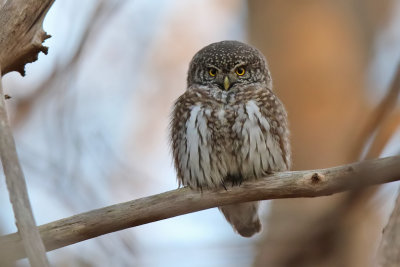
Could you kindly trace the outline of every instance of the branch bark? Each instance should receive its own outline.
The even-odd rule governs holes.
[[[400,179],[400,156],[396,156],[350,164],[326,169],[288,172],[277,173],[259,180],[245,182],[239,187],[232,187],[227,190],[222,189],[208,190],[201,192],[191,190],[187,187],[131,201],[110,206],[80,214],[40,226],[39,230],[47,251],[52,250],[102,235],[128,228],[201,210],[234,203],[259,200],[324,196],[377,184],[392,182]],[[19,235],[15,233],[0,237],[0,257],[7,257],[11,259],[17,259],[25,256]]]
[[[7,1],[1,6],[0,13],[0,78],[5,74],[12,71],[17,71],[24,75],[25,73],[24,69],[26,64],[37,60],[39,51],[47,54],[47,48],[42,45],[43,41],[50,37],[43,31],[42,26],[43,20],[47,12],[54,0],[14,0],[12,1]],[[0,80],[0,155],[4,171],[6,177],[6,181],[19,233],[19,237],[22,238],[23,247],[29,259],[31,266],[38,267],[44,267],[49,266],[44,246],[35,223],[27,191],[25,180],[16,150],[15,143],[9,123],[5,105],[4,96],[2,86]],[[1,257],[1,263],[8,263],[4,261],[6,257]]]
[[[48,48],[42,45],[43,41],[50,37],[43,31],[42,26],[43,20],[54,0],[15,0],[7,2],[0,8],[0,65],[2,68],[3,75],[12,71],[17,71],[24,76],[25,72],[25,64],[37,61],[39,51],[47,54]]]
[[[386,267],[395,267],[399,265],[400,259],[400,250],[399,252],[400,244],[400,193],[399,191],[395,205],[394,209],[390,217],[389,221],[387,225],[384,229],[381,243],[379,249],[378,256],[379,266]]]
[[[34,219],[29,199],[25,180],[21,166],[18,157],[13,136],[8,121],[5,104],[2,83],[0,79],[0,156],[5,176],[10,199],[13,208],[15,219],[19,234],[23,241],[24,248],[29,259],[31,266],[36,267],[44,267],[49,266],[45,249]],[[1,76],[1,68],[0,70],[0,78]]]

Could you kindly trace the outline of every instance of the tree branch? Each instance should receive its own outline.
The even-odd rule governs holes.
[[[47,54],[48,48],[42,45],[43,41],[50,37],[43,31],[42,26],[43,20],[54,0],[15,0],[7,2],[0,8],[0,65],[2,68],[3,75],[12,71],[17,71],[24,76],[25,72],[24,68],[26,64],[36,61],[40,51]]]
[[[313,197],[330,195],[336,193],[368,186],[400,180],[400,156],[396,156],[350,164],[326,169],[288,172],[277,173],[259,180],[245,182],[239,187],[233,187],[226,190],[222,189],[206,190],[202,192],[194,191],[188,188],[183,188],[131,201],[110,206],[80,214],[40,226],[39,230],[47,251],[52,250],[105,234],[140,225],[189,213],[224,205],[241,202],[260,200],[286,198]],[[0,237],[0,257],[8,257],[12,259],[25,257],[20,238],[16,233]]]
[[[378,260],[379,266],[388,267],[394,267],[399,265],[400,259],[400,250],[399,252],[400,243],[400,192],[397,197],[394,209],[391,215],[388,223],[384,229],[382,238],[379,249],[378,256]]]
[[[353,150],[350,154],[350,159],[360,159],[363,148],[368,142],[368,140],[375,132],[381,125],[384,120],[390,113],[394,108],[396,104],[398,97],[400,93],[400,63],[398,63],[396,71],[387,94],[382,100],[371,115],[367,124],[364,128],[357,140]],[[372,156],[369,153],[365,156]]]
[[[24,248],[29,259],[31,266],[36,267],[44,267],[49,266],[47,261],[46,252],[34,219],[29,199],[24,176],[18,157],[13,136],[8,122],[1,79],[0,80],[0,156],[5,176],[10,199],[13,209],[16,223],[20,237],[22,237]],[[1,76],[1,67],[0,69],[0,78]]]
[[[36,60],[40,51],[47,54],[47,48],[42,45],[43,41],[50,37],[43,31],[42,26],[43,20],[47,12],[54,0],[15,0],[11,1],[7,1],[0,7],[0,121],[0,155],[5,175],[11,203],[13,207],[16,223],[19,233],[19,238],[22,238],[23,247],[29,259],[31,266],[36,267],[44,267],[49,266],[44,246],[35,223],[27,191],[25,180],[16,150],[15,143],[8,120],[1,81],[2,75],[12,71],[17,71],[24,75],[25,64],[32,62]],[[1,264],[8,264],[5,260],[6,257],[0,257]]]

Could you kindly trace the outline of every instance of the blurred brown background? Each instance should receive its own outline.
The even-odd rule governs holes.
[[[394,1],[355,1],[249,1],[249,32],[250,40],[267,54],[273,71],[276,89],[288,109],[291,124],[294,159],[294,169],[322,168],[356,161],[360,158],[359,143],[375,110],[374,103],[370,101],[369,90],[375,89],[368,76],[374,57],[374,44],[381,33],[390,22]],[[255,266],[373,266],[374,255],[383,225],[379,204],[370,201],[375,192],[359,192],[314,199],[274,201],[268,220],[268,230],[264,233],[258,249]]]
[[[173,101],[184,91],[188,64],[195,52],[209,43],[227,39],[236,39],[253,44],[264,53],[270,64],[275,90],[287,108],[290,122],[295,170],[330,167],[363,159],[398,154],[400,150],[400,108],[396,107],[379,120],[378,127],[370,127],[378,106],[386,94],[400,57],[400,4],[394,0],[318,0],[300,1],[224,0],[184,1],[174,0],[132,1],[104,0],[79,2],[57,0],[48,15],[43,28],[54,37],[47,41],[50,52],[28,67],[26,78],[13,73],[4,77],[5,92],[13,97],[7,101],[36,219],[41,224],[92,209],[173,189],[177,186],[168,144],[169,115]],[[375,257],[382,229],[392,208],[398,184],[394,183],[383,187],[320,198],[270,201],[263,203],[264,231],[254,238],[244,239],[235,235],[216,209],[191,214],[107,235],[48,253],[53,266],[301,266],[375,266]],[[16,232],[4,180],[1,176],[0,191],[0,233]],[[26,259],[17,264],[25,267]]]

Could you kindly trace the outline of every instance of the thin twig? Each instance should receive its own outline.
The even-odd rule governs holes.
[[[361,154],[365,146],[370,138],[374,133],[380,126],[383,120],[393,109],[398,99],[400,92],[400,63],[399,63],[390,87],[388,92],[384,98],[376,108],[369,119],[367,124],[362,131],[359,138],[357,140],[353,150],[350,154],[350,160],[356,160],[361,158]],[[375,155],[372,157],[376,157],[379,155]],[[368,156],[373,156],[369,154]]]
[[[29,199],[24,176],[22,170],[16,150],[15,143],[8,121],[5,104],[1,79],[0,82],[0,155],[6,179],[7,187],[9,192],[10,200],[12,205],[19,234],[22,239],[25,251],[28,256],[31,266],[36,267],[44,267],[49,266],[45,249],[34,219]],[[0,78],[1,76],[1,69],[0,71]]]
[[[378,157],[381,155],[383,150],[388,144],[391,139],[396,133],[400,126],[400,109],[398,109],[393,111],[384,118],[375,136],[373,141],[368,150],[366,154],[366,159],[370,159]]]
[[[400,61],[398,66],[386,95],[375,109],[370,118],[369,122],[364,129],[360,138],[353,151],[353,157],[361,158],[362,148],[366,147],[371,136],[373,136],[371,143],[362,159],[370,159],[379,157],[392,136],[396,133],[397,128],[395,124],[398,123],[398,120],[395,108],[400,92]],[[352,213],[354,208],[359,208],[359,203],[368,203],[368,201],[376,192],[378,188],[368,188],[370,189],[356,190],[347,195],[345,199],[342,203],[348,211],[348,213]]]
[[[370,159],[379,157],[387,144],[395,133],[400,121],[398,114],[395,109],[396,104],[400,93],[400,61],[398,66],[386,95],[375,109],[369,119],[369,123],[365,126],[360,137],[358,139],[350,158],[358,159],[362,157],[362,149],[367,146],[370,140],[371,143],[362,159]],[[338,208],[340,210],[346,210],[340,215],[344,218],[351,214],[356,210],[365,205],[376,193],[379,187],[373,187],[367,189],[355,190],[346,196],[344,200]]]
[[[241,202],[270,199],[324,196],[353,189],[400,180],[400,156],[373,160],[325,169],[276,173],[258,180],[245,182],[240,186],[212,190],[194,191],[187,188],[183,188],[87,212],[40,226],[39,230],[48,251],[66,246],[105,234],[140,225],[214,207]],[[0,237],[0,257],[21,258],[25,256],[21,245],[20,238],[16,233]]]

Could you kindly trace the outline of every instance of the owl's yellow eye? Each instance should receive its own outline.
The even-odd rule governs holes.
[[[246,71],[245,68],[241,67],[238,67],[235,72],[237,72],[235,73],[239,76],[243,76],[244,75]]]
[[[213,77],[215,77],[217,73],[217,70],[214,68],[210,68],[209,71],[209,75]]]

